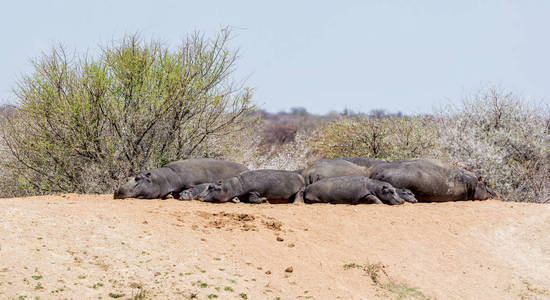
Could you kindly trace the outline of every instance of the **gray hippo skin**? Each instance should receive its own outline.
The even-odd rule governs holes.
[[[403,188],[411,190],[419,202],[439,202],[469,200],[486,200],[494,194],[488,186],[486,181],[472,173],[457,167],[443,163],[437,160],[423,159],[413,159],[390,162],[392,163],[375,165],[369,169],[368,177],[388,182],[397,188]]]
[[[415,197],[414,193],[412,193],[412,191],[408,189],[396,189],[398,196],[406,202],[413,203],[417,203],[418,201]]]
[[[199,200],[205,197],[209,187],[214,184],[210,183],[204,183],[202,184],[194,185],[187,189],[182,191],[179,196],[178,200]]]
[[[209,187],[207,194],[202,200],[209,202],[226,202],[235,197],[239,197],[242,201],[252,203],[261,203],[265,201],[274,201],[272,200],[291,202],[292,200],[300,202],[303,191],[304,184],[304,180],[302,176],[291,171],[277,170],[268,170],[256,170],[244,172],[234,177],[226,179],[215,185]]]
[[[343,176],[366,176],[367,172],[367,168],[363,167],[347,161],[339,159],[322,159],[317,161],[307,168],[302,171],[302,175],[305,179],[306,185],[308,185],[320,180],[327,178]]]
[[[379,204],[384,203],[394,205],[401,204],[405,201],[399,197],[395,188],[388,183],[372,179],[362,176],[342,176],[338,177],[326,178],[307,186],[304,192],[304,201],[307,203],[328,203],[339,204],[344,203],[348,204],[371,203]]]
[[[386,163],[388,162],[384,160],[380,160],[367,157],[339,157],[341,158],[325,159],[321,159],[316,162],[324,161],[343,160],[344,160],[355,164],[364,167],[369,168],[375,165],[382,164],[382,163]]]
[[[148,199],[163,198],[172,193],[177,200],[181,191],[194,185],[211,182],[216,182],[220,180],[234,176],[248,169],[244,165],[232,162],[221,160],[202,158],[197,159],[190,159],[172,162],[162,167],[141,172],[119,188],[114,193],[114,199],[133,198],[139,198]]]

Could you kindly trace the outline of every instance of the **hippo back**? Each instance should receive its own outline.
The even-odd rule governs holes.
[[[245,191],[256,191],[270,199],[288,199],[299,191],[304,185],[304,181],[303,177],[295,172],[291,171],[267,169],[261,170],[245,171],[239,175],[242,185],[243,183]]]
[[[361,199],[371,192],[366,189],[365,182],[367,178],[363,176],[341,176],[337,177],[324,178],[309,185],[305,188],[304,196],[305,202],[311,202],[315,198],[315,202],[334,203],[332,204],[345,203],[356,204]]]
[[[380,164],[388,163],[384,160],[380,160],[367,157],[342,157],[341,159],[355,164],[361,166],[368,168]]]
[[[410,159],[375,165],[368,170],[368,175],[370,178],[388,182],[397,188],[407,189],[411,190],[419,201],[428,202],[437,202],[467,200],[471,194],[476,178],[473,174],[450,165],[445,164],[438,160],[420,159]]]
[[[311,184],[322,179],[327,178],[343,176],[365,176],[367,172],[367,168],[363,167],[347,161],[339,159],[323,159],[318,161],[317,161],[312,165],[302,171],[302,175],[304,178],[307,185]]]
[[[181,177],[184,189],[194,185],[205,183],[214,183],[227,178],[235,176],[242,172],[247,171],[247,167],[241,164],[233,162],[221,160],[205,158],[199,158],[195,159],[190,159],[172,162],[164,166],[166,168],[170,168]]]

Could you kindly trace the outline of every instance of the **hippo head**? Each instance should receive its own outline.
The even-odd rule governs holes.
[[[136,176],[115,190],[114,195],[115,199],[133,198],[152,199],[160,197],[160,185],[153,183],[153,177],[152,172],[146,171],[140,173]]]
[[[383,184],[378,187],[376,191],[376,195],[382,202],[391,204],[392,205],[396,205],[404,203],[403,199],[400,198],[397,193],[396,189],[392,186],[388,184]]]
[[[229,187],[225,186],[221,181],[216,184],[211,184],[207,186],[207,190],[200,194],[205,196],[201,197],[203,201],[210,202],[228,202],[232,197],[233,199],[233,194]]]
[[[195,200],[195,195],[192,190],[193,189],[189,189],[182,191],[179,196],[179,200]]]
[[[415,197],[414,193],[411,190],[407,189],[398,189],[396,190],[399,197],[405,201],[411,203],[417,203],[418,201]]]
[[[485,180],[482,176],[478,176],[477,182],[475,186],[473,198],[472,200],[485,200],[491,197],[495,199],[496,195],[495,192],[490,188],[488,183],[486,179]]]
[[[202,184],[196,185],[189,189],[185,190],[180,193],[179,200],[200,200],[204,199],[207,195],[209,188],[215,186],[212,184],[208,183],[206,184]]]

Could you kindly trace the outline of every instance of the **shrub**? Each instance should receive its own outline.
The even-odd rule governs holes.
[[[440,114],[440,133],[441,155],[463,167],[485,176],[497,191],[501,193],[506,200],[537,202],[549,201],[550,187],[550,156],[548,138],[550,133],[549,122],[550,118],[547,108],[524,101],[516,95],[494,87],[482,89],[477,93],[465,99],[459,107],[447,107]]]
[[[437,132],[433,118],[420,116],[412,117],[386,117],[378,118],[362,116],[356,117],[344,117],[326,124],[321,129],[312,142],[312,147],[318,156],[328,158],[350,156],[366,156],[372,158],[394,160],[415,157],[429,156],[435,147],[437,141],[436,136]]]
[[[279,121],[267,123],[263,128],[262,133],[262,144],[266,145],[271,144],[277,144],[281,145],[290,142],[294,142],[298,128],[297,125],[289,122]]]
[[[210,149],[216,153],[216,157],[222,158],[242,163],[251,169],[271,169],[294,170],[306,167],[311,160],[312,155],[309,144],[310,135],[303,131],[298,131],[293,141],[282,144],[264,144],[262,141],[263,132],[258,129],[262,127],[257,127],[218,137],[210,142]]]
[[[98,59],[70,55],[61,47],[54,48],[51,53],[33,62],[34,71],[21,79],[14,92],[19,101],[15,114],[4,119],[0,134],[9,155],[2,163],[6,173],[2,178],[4,185],[10,186],[12,195],[60,192],[71,192],[93,193],[110,191],[117,182],[143,168],[158,167],[169,161],[203,155],[207,141],[214,135],[240,130],[245,124],[249,113],[254,108],[251,104],[251,90],[235,83],[232,77],[238,53],[227,48],[231,33],[224,28],[215,39],[208,39],[199,34],[190,35],[175,52],[160,42],[145,43],[136,35],[126,36],[120,41],[103,48]]]

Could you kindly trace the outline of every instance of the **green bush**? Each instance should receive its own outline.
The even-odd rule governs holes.
[[[312,141],[312,147],[318,156],[327,158],[351,156],[365,156],[373,158],[390,160],[429,156],[437,143],[435,123],[431,117],[385,117],[379,118],[360,116],[358,117],[343,117],[324,125]]]
[[[4,153],[0,183],[5,189],[0,194],[15,196],[19,195],[58,192],[96,193],[109,191],[124,178],[144,168],[157,167],[170,161],[195,156],[204,156],[206,142],[212,137],[240,129],[246,125],[248,113],[255,108],[250,102],[251,90],[235,83],[233,76],[237,57],[236,51],[228,49],[230,31],[224,29],[212,40],[198,34],[191,35],[175,50],[157,41],[146,43],[136,35],[130,35],[101,49],[101,54],[96,58],[68,54],[64,48],[58,47],[33,62],[34,72],[22,77],[14,91],[19,103],[14,113],[2,120],[0,131]]]

